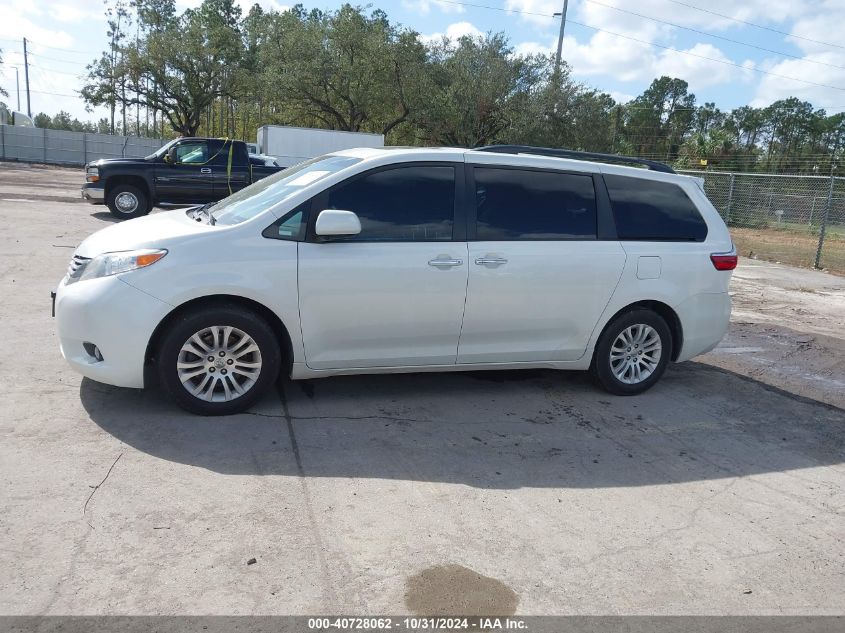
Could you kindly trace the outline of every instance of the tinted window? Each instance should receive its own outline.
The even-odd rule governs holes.
[[[366,241],[447,241],[452,239],[455,192],[455,168],[450,166],[409,166],[375,172],[353,180],[338,187],[329,194],[327,206],[332,209],[340,209],[356,212],[361,222],[362,230],[359,235],[343,239]]]
[[[474,172],[475,177],[477,216],[477,239],[490,241],[501,240],[529,240],[596,239],[596,204],[592,176],[514,169],[476,168]]]
[[[703,241],[707,234],[707,226],[694,204],[680,187],[672,183],[612,175],[604,175],[607,186],[619,238],[623,240],[668,241]]]

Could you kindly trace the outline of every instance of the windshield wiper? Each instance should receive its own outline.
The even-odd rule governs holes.
[[[215,202],[211,202],[204,205],[197,207],[192,210],[192,218],[200,222],[201,217],[205,217],[208,224],[212,226],[216,224],[216,220],[209,209],[217,203]]]

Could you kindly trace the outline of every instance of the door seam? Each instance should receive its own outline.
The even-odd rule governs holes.
[[[465,290],[464,303],[462,312],[461,325],[459,330],[459,334],[456,346],[454,365],[458,364],[459,351],[462,334],[463,325],[465,316],[468,294],[468,289],[470,274],[470,266],[468,246],[468,242],[464,242],[466,254],[467,272]]]

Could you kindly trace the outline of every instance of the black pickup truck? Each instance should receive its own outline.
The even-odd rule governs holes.
[[[219,200],[252,183],[283,169],[250,157],[245,142],[210,138],[184,137],[170,142],[146,158],[128,159],[105,159],[89,162],[86,166],[86,180],[81,192],[83,198],[94,204],[106,204],[115,218],[126,219],[145,215],[155,206],[163,203],[180,205],[201,204]]]

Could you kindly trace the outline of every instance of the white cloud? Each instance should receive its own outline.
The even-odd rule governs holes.
[[[445,2],[442,0],[402,0],[402,4],[407,10],[416,12],[425,15],[430,13],[432,6],[437,7],[442,13],[453,13],[457,14],[464,13],[465,10],[463,6],[449,2]]]
[[[87,20],[95,19],[93,20],[103,19],[104,15],[103,6],[101,2],[79,1],[81,2],[69,3],[60,2],[49,4],[49,11],[50,18],[55,21],[65,23],[78,23]]]
[[[74,43],[74,38],[64,30],[57,30],[42,26],[44,20],[39,19],[36,23],[26,17],[12,13],[8,13],[0,21],[0,37],[11,39],[19,42],[23,36],[32,41],[45,43],[49,42],[51,46],[63,48],[71,48]]]
[[[555,12],[559,12],[562,7],[562,2],[555,0],[505,0],[504,6],[509,11],[517,12],[519,19],[541,26],[558,28],[558,22],[551,17]]]
[[[732,61],[714,45],[700,43],[682,51],[663,50],[638,44],[600,31],[583,44],[572,36],[565,36],[562,57],[571,67],[574,76],[608,76],[620,81],[649,81],[663,75],[681,78],[688,82],[692,91],[714,85],[736,81],[749,81],[752,76],[750,61],[743,62],[744,69],[729,65]],[[517,45],[514,50],[519,54],[554,54],[557,43],[555,39],[546,44],[535,42],[524,42]]]
[[[444,38],[454,41],[464,36],[479,37],[485,34],[470,22],[463,21],[455,23],[449,25],[444,33],[440,32],[433,33],[429,35],[421,35],[420,39],[424,42],[428,43],[437,42]]]
[[[624,104],[630,102],[637,96],[626,93],[618,91],[609,91],[608,94],[619,104]]]
[[[829,0],[819,7],[819,11],[808,13],[794,24],[790,33],[817,41],[813,42],[806,39],[790,38],[790,42],[799,47],[804,53],[803,59],[769,59],[763,65],[765,70],[775,75],[763,75],[751,104],[757,107],[766,106],[776,100],[794,96],[811,102],[814,106],[829,109],[831,113],[842,111],[845,102],[845,49],[831,47],[820,42],[838,43],[841,38],[841,26],[845,20],[845,7],[842,2]],[[786,77],[806,80],[816,85],[784,78]]]
[[[683,79],[689,83],[691,90],[697,90],[705,87],[739,81],[750,81],[752,74],[750,68],[754,65],[749,61],[743,62],[744,69],[729,65],[736,63],[723,54],[721,50],[710,44],[698,43],[690,48],[680,52],[666,50],[660,53],[654,67],[654,76],[666,75]]]
[[[258,4],[265,12],[274,11],[281,13],[292,9],[291,5],[284,4],[280,3],[275,0],[235,0],[242,10],[242,15],[246,16],[254,4]]]
[[[615,11],[613,7],[685,26],[720,30],[737,26],[737,22],[715,15],[720,14],[736,19],[766,24],[782,22],[808,13],[812,2],[795,2],[791,0],[710,0],[706,3],[700,3],[704,11],[665,0],[639,0],[635,3],[623,0],[573,0],[569,2],[568,14],[569,18],[611,30],[622,29],[627,32],[661,28],[656,22],[638,17],[622,11]],[[562,10],[562,2],[558,0],[505,0],[505,8],[516,13],[521,20],[541,25],[552,26],[557,24],[548,17]],[[685,4],[695,4],[694,0],[685,0]],[[831,4],[842,0],[826,0]]]

